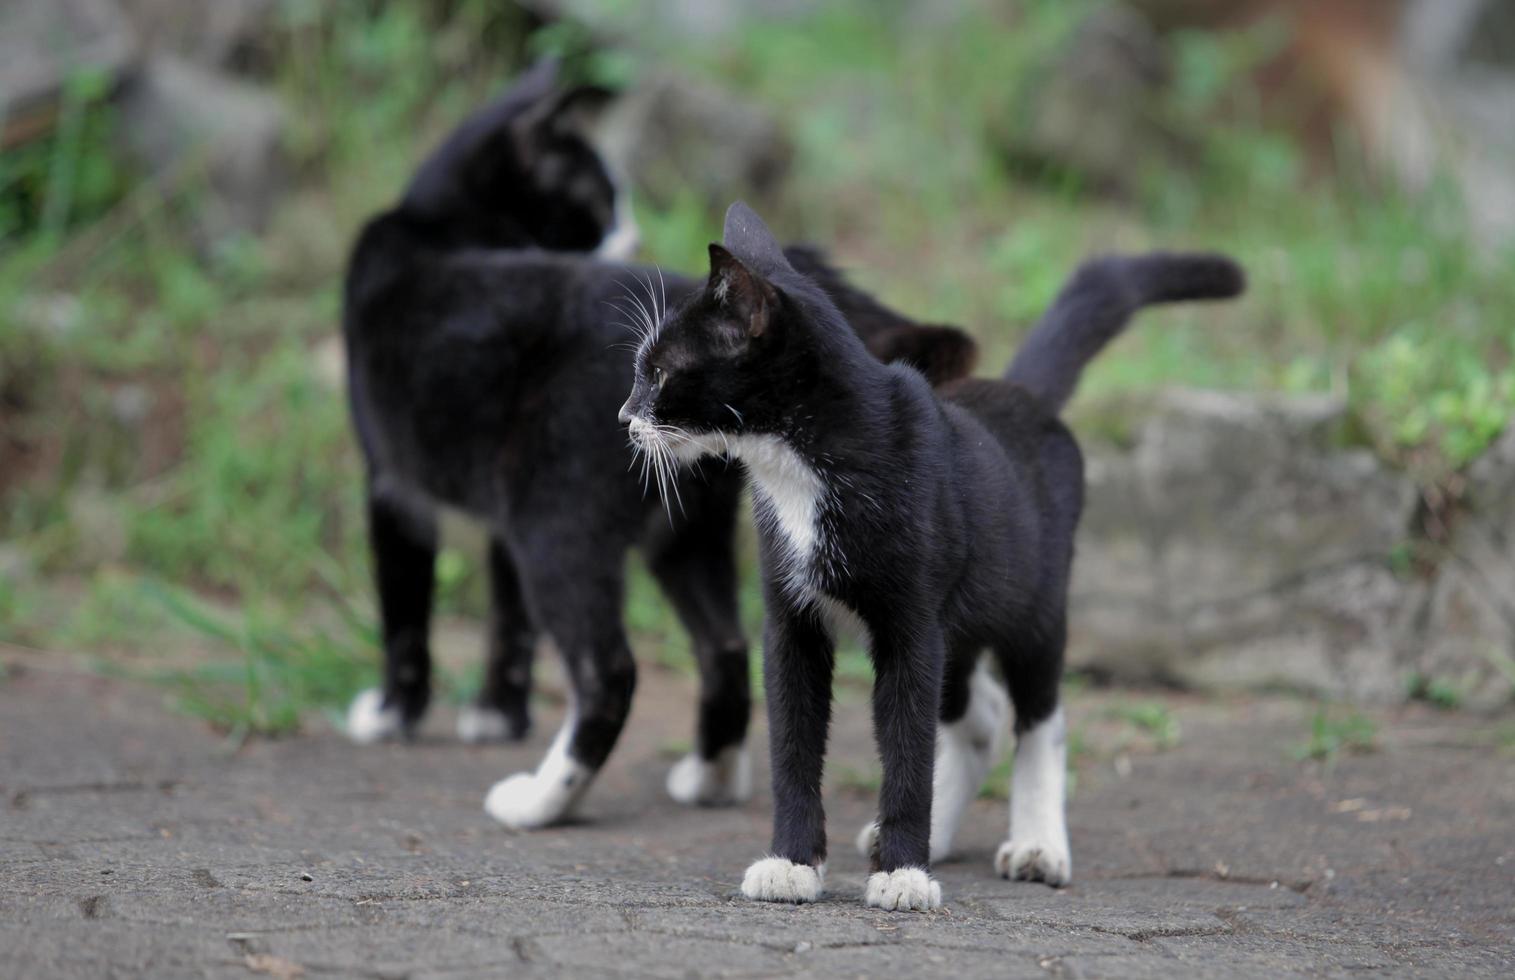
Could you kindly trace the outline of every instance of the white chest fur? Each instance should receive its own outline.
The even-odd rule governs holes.
[[[751,477],[759,519],[767,532],[777,537],[782,553],[778,570],[792,598],[815,606],[834,632],[840,630],[868,642],[870,632],[854,610],[825,592],[817,572],[845,575],[847,563],[836,539],[827,537],[823,519],[823,509],[831,490],[818,472],[798,453],[776,436],[745,436],[730,438],[731,452],[745,463]]]
[[[744,462],[751,477],[761,519],[766,519],[769,531],[777,536],[787,552],[787,575],[791,585],[807,591],[814,559],[821,543],[820,512],[826,489],[821,477],[806,460],[776,436],[741,435],[729,440],[733,453]]]

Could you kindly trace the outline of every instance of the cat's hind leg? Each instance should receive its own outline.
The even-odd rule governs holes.
[[[496,534],[491,536],[488,556],[491,597],[487,654],[483,686],[476,700],[463,708],[459,715],[457,728],[459,739],[471,743],[521,739],[529,729],[529,704],[534,650],[539,636],[523,597],[518,573],[504,541]]]
[[[493,818],[513,829],[533,829],[557,822],[572,812],[613,748],[629,711],[637,672],[621,621],[625,543],[612,528],[595,528],[580,515],[555,511],[519,521],[510,545],[529,613],[538,627],[550,635],[562,656],[572,692],[569,711],[547,754],[534,772],[516,774],[495,784],[486,798],[485,809]]]
[[[1011,790],[1009,839],[1001,845],[995,859],[995,868],[1003,877],[1044,882],[1053,886],[1064,886],[1071,880],[1071,857],[1065,817],[1066,773],[1066,721],[1058,698],[1066,630],[1061,612],[1051,626],[1025,641],[997,649],[1015,708],[1016,745]]]
[[[426,503],[389,483],[383,476],[370,476],[368,488],[369,529],[378,594],[385,662],[383,687],[362,691],[350,705],[346,720],[346,732],[354,742],[369,743],[412,734],[429,704],[431,692],[429,634],[438,535],[435,514]]]

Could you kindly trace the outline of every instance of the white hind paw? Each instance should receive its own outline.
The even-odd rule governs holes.
[[[861,828],[854,841],[856,849],[864,857],[871,857],[879,836],[879,826],[876,820],[866,824]]]
[[[928,911],[940,907],[942,900],[940,885],[932,878],[926,869],[917,867],[906,867],[887,872],[877,872],[869,876],[864,897],[866,906],[894,911]]]
[[[1016,880],[1040,881],[1055,887],[1062,887],[1071,881],[1071,859],[1067,847],[1045,841],[1016,839],[1004,842],[999,848],[994,861],[995,870],[1003,877]]]
[[[405,729],[398,707],[384,705],[384,694],[379,688],[371,688],[361,692],[354,698],[347,712],[345,728],[347,736],[354,742],[361,744],[371,744],[400,737]]]
[[[713,760],[702,759],[697,753],[690,753],[678,761],[667,775],[666,788],[671,798],[680,804],[712,806],[737,804],[749,800],[752,790],[751,760],[743,744],[722,749]]]
[[[749,899],[772,902],[803,903],[817,901],[822,893],[825,865],[818,867],[795,863],[783,858],[769,857],[755,862],[746,871],[742,885],[742,893]]]
[[[871,858],[877,845],[879,833],[879,827],[876,819],[863,826],[855,838],[854,843],[860,855],[866,858]],[[950,846],[941,842],[934,833],[931,841],[930,854],[930,860],[934,863],[950,856]]]

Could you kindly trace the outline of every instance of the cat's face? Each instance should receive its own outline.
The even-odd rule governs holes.
[[[721,245],[710,245],[711,272],[704,289],[690,296],[681,306],[662,315],[656,309],[648,319],[635,360],[633,391],[619,414],[635,445],[652,455],[687,461],[703,455],[725,453],[731,438],[772,432],[777,424],[776,407],[786,401],[774,378],[788,374],[780,388],[795,380],[786,364],[794,359],[786,341],[790,305],[778,287],[749,270]]]

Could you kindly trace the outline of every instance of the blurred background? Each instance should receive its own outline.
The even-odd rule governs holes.
[[[0,12],[0,649],[18,657],[83,657],[91,668],[161,683],[169,702],[235,734],[289,732],[335,711],[378,674],[359,462],[348,428],[337,334],[344,253],[364,218],[391,203],[425,152],[537,55],[560,54],[571,77],[622,91],[599,133],[606,153],[632,176],[645,260],[696,274],[729,200],[749,198],[787,239],[823,243],[857,281],[908,313],[968,328],[984,346],[981,371],[996,371],[1081,258],[1099,250],[1194,246],[1231,251],[1249,267],[1252,290],[1239,304],[1151,313],[1094,365],[1071,413],[1089,454],[1090,502],[1075,585],[1073,680],[1212,692],[1281,690],[1327,703],[1429,701],[1447,709],[1508,707],[1515,683],[1515,283],[1515,6],[1495,0],[648,0],[216,0],[7,0]],[[460,700],[478,683],[484,593],[477,547],[465,531],[441,555],[438,642],[445,693]],[[633,568],[629,616],[642,662],[690,671],[686,641],[644,573]],[[842,659],[847,683],[867,680],[867,663],[855,649]],[[762,611],[750,569],[744,581],[752,636]]]

